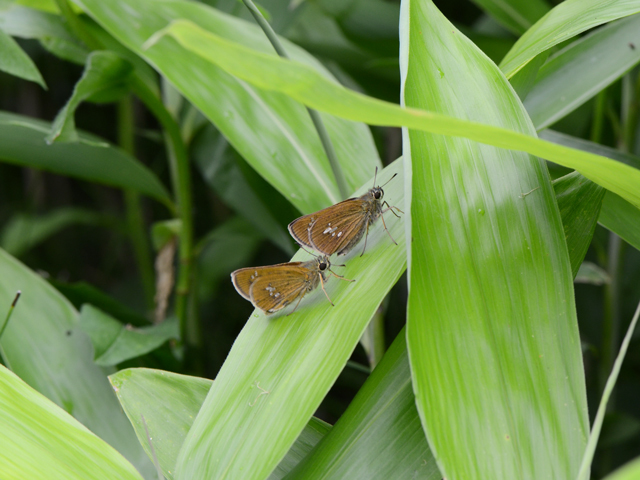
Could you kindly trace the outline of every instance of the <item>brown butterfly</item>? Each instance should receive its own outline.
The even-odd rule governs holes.
[[[312,214],[302,216],[289,224],[288,229],[290,233],[298,243],[311,248],[325,255],[331,255],[337,252],[340,255],[346,255],[365,235],[365,244],[361,256],[364,254],[369,228],[378,218],[382,218],[384,228],[393,242],[397,245],[396,241],[391,236],[385,224],[383,214],[390,210],[399,218],[394,209],[404,214],[398,207],[388,205],[387,201],[382,201],[384,192],[381,186],[375,186],[375,179],[377,175],[377,167],[374,179],[374,187],[362,196],[348,199]],[[386,204],[387,209],[383,209]],[[394,178],[396,174],[390,180]]]
[[[348,281],[353,281],[336,274],[330,269],[331,265],[327,256],[320,256],[305,262],[291,262],[268,266],[243,268],[235,271],[231,274],[232,281],[238,293],[248,300],[256,307],[268,314],[276,312],[290,305],[294,300],[299,299],[292,313],[296,310],[305,294],[315,289],[320,284],[324,293],[333,307],[333,304],[324,287],[327,272],[338,278]]]

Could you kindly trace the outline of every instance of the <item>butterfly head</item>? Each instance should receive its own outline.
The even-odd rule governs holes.
[[[380,200],[384,197],[384,192],[382,188],[380,187],[374,187],[370,190],[370,194],[374,200]]]
[[[329,260],[327,256],[319,256],[321,257],[317,257],[317,266],[319,271],[322,272],[329,270],[331,265]]]

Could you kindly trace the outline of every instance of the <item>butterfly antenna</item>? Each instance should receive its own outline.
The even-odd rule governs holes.
[[[317,258],[319,256],[310,251],[305,248],[304,246],[300,244],[299,246],[306,252],[313,256]]]
[[[387,182],[380,187],[381,188],[385,186],[398,175],[397,174],[396,172]]]
[[[375,169],[374,178],[373,186],[375,189],[376,184],[377,174],[378,169],[377,165]]]

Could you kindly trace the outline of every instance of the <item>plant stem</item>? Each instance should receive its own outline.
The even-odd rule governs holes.
[[[595,107],[594,109],[592,126],[590,136],[591,141],[595,143],[599,143],[601,142],[607,96],[607,90],[603,88],[596,97]]]
[[[179,237],[179,267],[176,288],[175,312],[180,322],[182,341],[188,346],[194,346],[199,344],[200,340],[197,329],[187,328],[188,325],[193,326],[193,322],[189,322],[188,298],[191,290],[192,270],[193,231],[192,214],[191,183],[190,172],[187,152],[177,123],[158,98],[139,80],[135,78],[132,83],[133,89],[136,94],[157,118],[163,128],[169,163],[174,194],[176,198],[177,217],[181,220],[181,225]]]
[[[151,252],[140,203],[140,195],[132,190],[125,190],[124,194],[128,232],[133,249],[142,283],[145,296],[145,301],[148,309],[152,310],[154,306],[154,295],[155,287],[154,272]],[[118,144],[125,151],[135,157],[134,127],[132,100],[131,95],[121,99],[117,106],[118,120]]]
[[[618,344],[620,317],[620,286],[622,263],[624,250],[622,240],[615,233],[610,232],[609,236],[608,259],[608,273],[610,277],[610,283],[605,286],[604,310],[600,370],[599,392],[603,391],[613,363],[616,349]],[[612,400],[611,407],[612,409],[614,404]]]
[[[334,148],[328,133],[319,113],[316,110],[306,107],[307,110],[317,131],[335,178],[341,196],[344,200],[349,196],[350,191],[340,165]],[[280,42],[275,32],[252,1],[253,0],[242,0],[255,19],[258,24],[262,29],[279,56],[288,59],[290,59]]]
[[[104,47],[82,26],[80,21],[70,6],[67,0],[55,0],[55,2],[65,20],[67,21],[72,32],[80,38],[80,39],[89,49],[94,50],[102,49]]]
[[[13,312],[16,305],[21,295],[21,291],[17,291],[13,301],[8,312],[4,322],[0,328],[0,340],[8,324]]]

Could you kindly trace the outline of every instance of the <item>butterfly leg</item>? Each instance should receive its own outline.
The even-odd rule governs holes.
[[[398,245],[396,241],[394,240],[386,226],[386,224],[384,220],[384,216],[382,214],[380,215],[383,223],[384,229],[387,233],[395,245]]]
[[[392,211],[397,218],[402,218],[394,212],[397,210],[401,213],[404,214],[404,212],[397,207],[395,206],[390,206],[385,200],[382,204],[383,206],[386,205],[387,207],[386,209],[381,212],[381,214],[383,214],[387,211]]]
[[[295,308],[288,314],[286,315],[288,316],[294,313],[297,309],[301,301],[304,296],[304,293],[302,293],[299,298],[298,302],[296,304]]]
[[[337,278],[346,281],[351,282],[355,282],[355,279],[347,279],[343,276],[337,274],[331,270],[329,270],[329,274],[330,273]],[[335,266],[339,266],[341,265],[337,265]]]
[[[367,224],[365,236],[365,240],[363,250],[360,256],[361,257],[362,257],[366,249],[366,247],[368,236],[369,223],[367,221]],[[386,227],[385,228],[386,230]]]
[[[318,275],[320,275],[321,287],[326,297],[332,306],[335,306],[328,295],[324,287],[324,279],[323,279],[321,274]]]

